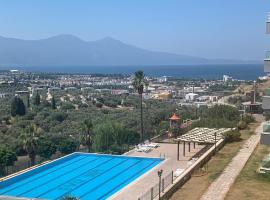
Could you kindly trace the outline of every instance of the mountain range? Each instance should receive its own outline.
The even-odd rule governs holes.
[[[186,65],[209,64],[236,64],[259,63],[255,61],[232,60],[222,59],[209,59],[191,56],[162,52],[148,50],[124,43],[118,40],[108,37],[94,41],[85,41],[73,35],[58,35],[47,39],[33,40],[27,40],[2,37],[0,35],[0,66],[79,66],[97,66],[102,65],[107,66],[120,65],[118,66],[131,65]]]

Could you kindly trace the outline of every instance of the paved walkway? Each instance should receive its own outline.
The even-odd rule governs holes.
[[[255,130],[256,134],[251,136],[246,142],[240,150],[239,152],[232,160],[221,175],[212,183],[208,189],[201,198],[201,200],[223,200],[226,196],[227,193],[239,174],[242,170],[252,153],[255,149],[260,140],[260,135],[262,131],[263,123],[261,123],[261,125]]]

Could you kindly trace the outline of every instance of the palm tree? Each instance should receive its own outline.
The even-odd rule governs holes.
[[[38,149],[38,144],[40,139],[40,135],[41,129],[36,126],[37,125],[32,124],[31,125],[25,128],[25,130],[20,136],[21,141],[23,145],[23,147],[27,153],[29,157],[31,162],[31,166],[35,165],[35,162]]]
[[[83,121],[82,126],[81,142],[88,147],[88,152],[92,152],[91,151],[93,140],[93,125],[91,120],[87,119]]]
[[[135,72],[132,84],[134,89],[135,90],[137,91],[140,97],[140,112],[141,118],[140,116],[141,126],[141,134],[140,138],[142,143],[144,140],[144,135],[143,118],[143,96],[142,96],[146,82],[143,71],[138,71],[136,72]]]

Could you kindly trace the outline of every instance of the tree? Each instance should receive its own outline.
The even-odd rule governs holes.
[[[143,118],[143,96],[142,96],[146,80],[145,82],[145,80],[143,71],[139,71],[135,72],[132,84],[134,89],[135,90],[137,91],[140,97],[140,116],[141,132],[141,142],[145,141],[144,140],[144,135]]]
[[[28,93],[27,98],[27,106],[29,109],[30,105],[30,97]]]
[[[52,109],[56,109],[56,103],[54,95],[53,94],[51,101],[51,103]]]
[[[127,130],[122,127],[121,124],[117,123],[113,121],[106,121],[97,125],[95,128],[95,136],[94,141],[95,149],[100,152],[108,152],[113,151],[113,153],[122,153],[122,149],[123,145],[128,143],[129,141],[134,142],[136,139],[136,134],[135,136],[134,133]],[[133,134],[134,135],[130,135],[131,137],[129,138],[129,134]]]
[[[41,139],[40,143],[39,141],[38,151],[38,155],[42,157],[42,158],[49,159],[50,159],[52,155],[56,152],[57,148],[55,144],[49,140],[45,139]]]
[[[30,159],[32,167],[34,165],[35,165],[36,156],[38,151],[38,146],[40,141],[40,137],[41,129],[36,126],[32,124],[31,125],[25,128],[24,132],[20,135],[20,139],[23,145],[23,147],[27,153]]]
[[[93,130],[93,125],[91,120],[87,119],[82,123],[81,144],[82,142],[82,144],[87,146],[88,148],[88,152],[92,152],[91,151],[93,140],[93,136],[94,134],[92,128]]]
[[[11,103],[11,116],[15,117],[17,115],[21,116],[25,115],[26,111],[26,109],[24,103],[22,99],[16,96],[17,97],[14,97]]]
[[[75,152],[78,146],[77,142],[73,139],[72,138],[68,138],[66,139],[65,139],[61,141],[60,142],[58,146],[58,150],[63,154],[69,154]]]
[[[17,161],[17,158],[16,153],[9,149],[4,147],[1,147],[0,150],[0,174],[5,174],[5,168],[9,166],[13,166],[15,161]]]
[[[41,98],[38,92],[37,92],[34,98],[34,105],[36,105],[36,106],[40,105],[41,101]]]
[[[108,152],[110,145],[112,145],[114,143],[113,140],[113,131],[112,126],[110,121],[106,121],[102,123],[97,125],[94,130],[95,134],[94,143],[96,151],[101,152]]]

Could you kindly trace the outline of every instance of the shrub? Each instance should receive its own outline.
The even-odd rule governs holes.
[[[57,113],[53,113],[51,117],[53,121],[54,120],[57,121],[61,123],[62,122],[67,118],[67,114],[62,112],[55,112]]]
[[[238,129],[242,130],[246,128],[247,128],[247,123],[245,121],[241,120],[238,124]]]
[[[241,136],[241,133],[239,131],[235,130],[234,131],[230,131],[225,133],[224,135],[225,139],[225,142],[229,143],[239,141]]]
[[[102,108],[103,104],[99,102],[97,102],[96,105],[96,107],[101,108]]]
[[[58,150],[63,154],[69,154],[75,152],[78,146],[77,142],[70,138],[71,139],[65,139],[60,142],[58,146]]]
[[[242,118],[242,120],[246,122],[247,124],[255,122],[255,118],[250,114],[245,114]]]
[[[55,153],[57,148],[55,144],[48,140],[44,139],[40,141],[38,149],[38,153],[41,157],[46,159],[50,159],[53,154]]]

